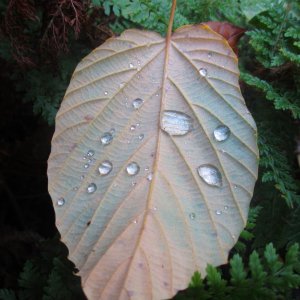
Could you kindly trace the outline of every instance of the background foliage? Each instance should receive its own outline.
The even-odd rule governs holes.
[[[34,145],[41,138],[47,141],[46,150],[35,149],[41,155],[42,165],[38,172],[32,175],[35,184],[24,182],[24,188],[46,192],[46,181],[43,177],[54,118],[73,70],[79,61],[94,48],[102,43],[109,37],[131,27],[143,28],[165,34],[168,22],[171,2],[156,0],[94,0],[90,1],[68,0],[0,0],[0,57],[1,67],[0,76],[3,85],[1,111],[10,113],[2,115],[1,125],[4,129],[0,145],[0,164],[3,170],[0,175],[1,196],[10,204],[2,204],[0,211],[8,210],[9,214],[4,214],[0,226],[3,231],[0,248],[0,299],[84,299],[80,286],[79,278],[73,275],[76,270],[66,258],[66,249],[53,237],[55,233],[53,215],[48,219],[49,223],[44,224],[42,217],[52,210],[48,196],[29,196],[28,200],[15,196],[13,179],[16,174],[11,174],[11,164],[16,161],[16,154],[25,142],[23,136]],[[258,141],[260,152],[260,174],[250,212],[247,226],[232,252],[229,265],[218,268],[207,266],[208,277],[204,280],[196,272],[188,290],[179,294],[178,299],[271,299],[299,299],[298,289],[300,285],[300,266],[299,249],[296,243],[300,243],[300,223],[299,166],[297,162],[297,149],[300,112],[300,5],[298,1],[270,0],[178,0],[174,29],[186,24],[213,20],[230,22],[247,30],[239,45],[239,57],[242,93],[257,123],[259,132]],[[26,118],[32,111],[39,117]],[[11,118],[13,109],[20,118]],[[24,171],[27,175],[33,159]],[[7,130],[11,120],[13,127]],[[20,134],[15,132],[23,128]],[[41,214],[40,220],[35,216]]]

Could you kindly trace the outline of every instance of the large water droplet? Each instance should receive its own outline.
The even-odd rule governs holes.
[[[128,175],[133,176],[137,174],[138,174],[138,173],[140,169],[139,165],[135,162],[132,162],[128,164],[126,168],[126,171]]]
[[[218,142],[224,141],[228,139],[230,135],[230,130],[227,126],[223,125],[219,125],[218,128],[217,126],[213,133],[214,134],[214,138],[218,141],[220,141]]]
[[[87,155],[88,157],[92,157],[95,153],[95,151],[93,150],[88,150]]]
[[[99,166],[98,170],[100,175],[104,176],[109,174],[112,171],[113,165],[110,161],[106,160],[107,161],[103,161]]]
[[[109,132],[107,132],[103,134],[100,139],[102,144],[105,145],[107,145],[111,143],[113,139],[113,137],[111,133]]]
[[[63,198],[59,198],[57,201],[57,206],[63,206],[65,203],[65,199]]]
[[[132,105],[135,110],[139,109],[143,104],[144,100],[143,100],[140,98],[135,98],[137,99],[133,100]]]
[[[191,131],[193,128],[193,119],[188,115],[184,113],[176,111],[168,110],[163,112],[163,114],[160,125],[162,130],[163,130],[171,135],[184,135]]]
[[[203,68],[201,68],[200,67],[199,72],[202,77],[206,77],[207,75],[207,69]]]
[[[94,193],[97,189],[97,187],[95,183],[92,183],[88,185],[87,189],[87,193],[90,194]]]
[[[220,171],[215,167],[209,164],[205,164],[203,165],[199,166],[197,170],[199,175],[203,180],[203,181],[209,185],[219,187],[223,186],[222,185],[222,177]]]

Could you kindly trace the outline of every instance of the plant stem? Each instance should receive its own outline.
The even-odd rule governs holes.
[[[171,11],[170,16],[168,28],[167,35],[167,41],[169,41],[172,33],[172,30],[174,18],[176,6],[176,0],[173,0],[172,3]]]

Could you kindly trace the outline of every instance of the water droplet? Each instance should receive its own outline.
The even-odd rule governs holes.
[[[63,198],[59,198],[57,201],[57,206],[63,206],[65,203],[65,199]]]
[[[146,168],[145,166],[145,171],[148,171],[149,169],[148,165]]]
[[[134,186],[138,183],[135,182],[132,182],[131,185]]]
[[[144,136],[144,134],[140,134],[138,137],[139,140],[143,140]]]
[[[193,220],[197,217],[196,216],[195,213],[190,213],[189,216],[190,219]]]
[[[123,88],[125,86],[125,82],[121,82],[119,85],[120,88]]]
[[[156,97],[159,97],[159,94],[157,92]]]
[[[144,102],[145,101],[140,98],[135,98],[137,99],[133,100],[132,105],[135,110],[139,109],[142,105]]]
[[[216,141],[220,141],[218,142],[224,141],[228,139],[230,135],[230,130],[227,126],[223,125],[219,125],[218,128],[217,126],[213,133],[214,135],[214,139],[215,137]]]
[[[153,211],[157,211],[157,207],[155,205],[153,208]]]
[[[107,145],[111,143],[113,139],[113,137],[111,133],[109,132],[107,132],[103,134],[100,139],[102,144],[105,145]]]
[[[203,165],[199,166],[197,170],[199,175],[203,180],[203,181],[209,185],[219,187],[223,186],[222,185],[222,177],[220,171],[215,167],[209,164],[205,164]]]
[[[141,63],[139,59],[137,62],[138,65],[141,65]]]
[[[216,215],[221,215],[222,213],[222,211],[218,210],[215,211]]]
[[[133,176],[137,174],[138,174],[138,173],[140,169],[139,165],[135,162],[132,162],[128,164],[126,168],[126,171],[128,175]]]
[[[136,129],[136,125],[131,125],[130,130],[133,131]]]
[[[90,165],[88,163],[84,165],[85,170],[86,169],[89,168]]]
[[[73,188],[74,191],[77,191],[78,189],[77,185],[76,187]]]
[[[112,171],[113,165],[110,161],[106,160],[104,161],[100,164],[98,168],[99,174],[103,176],[107,175]]]
[[[140,123],[136,123],[136,127],[139,127],[140,125]]]
[[[93,150],[88,150],[87,155],[88,157],[92,157],[95,153],[95,151]]]
[[[171,135],[184,135],[191,131],[193,128],[193,119],[188,115],[184,113],[176,111],[169,110],[165,110],[163,114],[160,125],[162,130],[170,134]]]
[[[91,163],[93,161],[90,159],[86,162]]]
[[[228,210],[228,206],[224,206],[224,210]]]
[[[81,175],[80,178],[82,180],[86,177],[83,175]]]
[[[153,177],[153,173],[152,172],[148,174],[147,179],[148,181],[152,181]]]
[[[107,95],[108,95],[108,91],[105,91],[104,94]]]
[[[129,63],[129,67],[132,68],[134,67],[133,63]]]
[[[97,189],[97,187],[95,183],[92,183],[88,185],[87,189],[87,193],[90,194],[94,193]]]
[[[213,56],[212,52],[208,52],[208,58],[211,58]]]
[[[86,160],[88,158],[85,156],[83,156],[83,160]]]
[[[203,68],[200,68],[199,71],[200,75],[204,77],[208,76],[207,75],[207,69]]]
[[[134,224],[138,224],[136,223],[139,221],[135,220],[133,222]]]

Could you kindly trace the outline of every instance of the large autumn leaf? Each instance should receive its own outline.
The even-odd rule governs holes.
[[[176,31],[168,41],[156,33],[137,30],[127,30],[120,37],[110,39],[81,61],[75,71],[56,119],[56,126],[48,168],[49,187],[56,213],[56,222],[63,241],[69,247],[69,256],[79,269],[84,290],[89,299],[164,299],[172,297],[177,291],[186,288],[193,273],[198,270],[205,275],[206,264],[219,265],[226,262],[229,251],[235,243],[246,222],[249,204],[257,176],[257,161],[256,126],[245,105],[238,83],[239,74],[236,56],[225,39],[205,25],[183,27]]]

